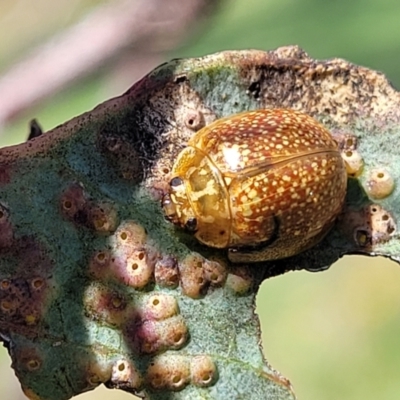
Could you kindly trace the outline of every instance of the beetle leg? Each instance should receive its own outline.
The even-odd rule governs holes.
[[[254,245],[238,246],[229,248],[228,253],[228,258],[233,262],[258,262],[260,254],[264,254],[267,248],[269,248],[277,241],[279,237],[279,233],[281,222],[278,216],[274,215],[273,217],[273,222],[274,226],[272,234],[268,240],[258,243]],[[243,257],[246,258],[246,261],[240,261]],[[254,255],[254,261],[252,259]]]

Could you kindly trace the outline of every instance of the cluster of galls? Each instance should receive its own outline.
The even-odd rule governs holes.
[[[14,235],[14,228],[11,222],[10,213],[6,206],[0,203],[0,257],[12,259],[16,269],[8,273],[4,272],[0,275],[0,318],[2,325],[2,333],[6,334],[10,331],[33,337],[36,333],[36,326],[42,319],[53,289],[51,278],[52,265],[42,248],[34,239],[27,236],[16,239]]]
[[[186,346],[190,337],[188,325],[180,311],[174,291],[178,291],[193,299],[201,298],[209,291],[223,286],[237,295],[246,294],[252,286],[254,279],[249,269],[241,266],[228,270],[225,260],[208,260],[195,253],[190,253],[180,261],[169,255],[162,254],[148,237],[143,227],[134,221],[120,221],[117,210],[111,202],[99,202],[90,197],[82,184],[74,182],[70,184],[59,197],[58,209],[66,222],[93,233],[97,247],[89,258],[87,274],[90,285],[86,287],[83,299],[86,318],[120,331],[126,346],[126,354],[104,355],[96,353],[96,357],[81,357],[81,365],[76,368],[86,370],[85,389],[91,389],[102,383],[137,393],[145,388],[179,390],[190,384],[200,387],[211,385],[217,380],[217,368],[210,356],[203,354],[193,354],[179,355],[176,351]],[[20,334],[28,340],[26,345],[16,346],[12,355],[16,372],[21,378],[25,392],[31,399],[37,396],[26,382],[25,374],[39,374],[48,366],[40,346],[32,346],[31,339],[45,333],[46,313],[57,292],[54,280],[54,264],[48,257],[44,247],[33,238],[28,236],[19,237],[13,224],[12,213],[5,204],[0,203],[0,256],[8,262],[12,258],[15,269],[0,277],[0,317],[3,335],[9,332]],[[54,349],[62,349],[66,344],[61,339],[51,344]]]
[[[358,143],[357,138],[349,134],[339,135],[338,139],[339,145],[341,152],[342,157],[345,162],[346,169],[348,176],[353,177],[359,177],[363,170],[364,162],[358,150]]]
[[[104,382],[109,388],[118,388],[137,393],[144,388],[156,390],[172,390],[176,391],[184,389],[188,384],[192,384],[198,387],[206,387],[212,385],[218,377],[217,368],[213,360],[208,355],[200,355],[194,356],[173,354],[165,355],[166,354],[153,357],[144,375],[139,370],[128,358],[120,358],[112,360],[99,360],[95,363],[90,363],[87,368],[89,388],[95,387]],[[36,368],[36,364],[31,366]]]
[[[393,237],[397,230],[396,224],[392,215],[381,206],[377,204],[371,204],[364,207],[360,210],[347,210],[345,220],[344,218],[340,226],[341,226],[342,231],[352,238],[359,247],[368,251],[375,251],[379,245],[387,242]]]
[[[74,183],[66,189],[61,197],[60,206],[63,215],[77,225],[85,226],[88,228],[98,232],[111,233],[116,229],[117,223],[117,214],[114,208],[109,203],[98,203],[91,200],[85,193],[83,185],[78,183]]]
[[[96,251],[90,261],[89,273],[99,282],[108,282],[112,281],[140,291],[147,291],[152,290],[156,287],[173,289],[179,286],[184,294],[194,299],[206,294],[210,288],[220,287],[235,281],[241,281],[241,284],[232,284],[232,289],[239,294],[243,294],[251,287],[253,280],[251,274],[247,272],[247,268],[239,267],[229,270],[224,260],[215,261],[206,259],[196,253],[191,253],[179,262],[169,255],[162,255],[148,239],[144,228],[133,221],[124,221],[109,238],[107,248]]]
[[[179,286],[184,294],[194,299],[206,294],[207,289],[225,286],[239,295],[247,292],[253,284],[253,278],[246,267],[238,267],[228,273],[226,265],[221,262],[207,260],[197,254],[190,254],[180,262],[169,256],[163,256],[152,245],[143,227],[132,221],[124,221],[109,239],[107,248],[96,251],[90,261],[89,273],[94,279],[92,285],[87,288],[84,299],[87,315],[91,318],[119,328],[130,349],[139,356],[152,356],[148,369],[142,374],[127,361],[124,365],[130,364],[128,370],[133,372],[130,389],[138,392],[145,385],[158,389],[167,388],[173,390],[181,389],[191,382],[198,386],[212,385],[216,378],[216,367],[210,357],[205,355],[183,356],[161,354],[169,350],[179,350],[187,344],[189,339],[189,331],[184,318],[180,313],[176,298],[172,294],[166,294],[162,289],[175,289]],[[94,372],[90,374],[92,382],[103,382],[108,381],[108,385],[121,386],[121,382],[110,382],[110,368],[106,375],[97,376]],[[125,376],[127,370],[123,368]]]
[[[349,177],[359,178],[365,171],[365,179],[362,179],[363,186],[369,198],[376,200],[383,199],[390,195],[394,188],[394,179],[385,168],[374,168],[364,171],[364,162],[358,150],[358,143],[357,138],[350,134],[340,135],[336,138],[338,140],[342,157],[345,162],[347,172]]]
[[[25,372],[33,372],[39,370],[42,365],[42,359],[36,350],[30,343],[42,334],[46,313],[55,293],[55,286],[52,276],[54,266],[47,256],[44,248],[33,238],[29,236],[16,237],[15,232],[16,230],[12,222],[12,212],[5,205],[0,203],[0,259],[15,266],[13,270],[4,268],[0,274],[0,317],[1,333],[6,346],[10,345],[9,350],[13,360],[13,366],[18,377],[22,379]],[[15,347],[6,341],[16,335],[27,340],[25,345],[20,343]],[[25,387],[26,394],[31,398],[35,396]]]
[[[204,355],[195,356],[165,355],[154,358],[147,371],[147,379],[152,388],[157,389],[179,390],[184,388],[187,384],[191,383],[196,386],[201,387],[205,387],[214,383],[217,378],[217,371],[216,366],[211,357]]]
[[[9,329],[21,333],[30,334],[34,334],[34,330],[28,328],[38,324],[42,317],[44,310],[45,296],[46,298],[48,282],[41,277],[36,276],[27,279],[23,278],[3,278],[0,282],[0,312],[2,319],[3,325],[7,324]]]
[[[377,203],[371,203],[361,209],[357,209],[347,208],[344,212],[340,226],[342,231],[355,242],[358,247],[370,251],[374,251],[381,244],[388,242],[396,233],[397,229],[395,221],[391,214],[381,205]],[[355,136],[348,134],[338,134],[336,138],[340,147],[342,156],[345,162],[347,172],[349,177],[358,178],[361,186],[369,198],[374,201],[378,201],[386,198],[391,195],[394,189],[395,185],[393,178],[387,169],[382,167],[368,168],[364,166],[364,162],[358,150],[358,142]]]
[[[119,222],[117,212],[107,203],[99,204],[91,199],[86,193],[83,186],[75,183],[65,190],[60,201],[62,214],[73,223],[79,226],[84,226],[106,238],[104,246],[94,251],[89,262],[88,275],[92,283],[85,289],[84,302],[86,316],[90,319],[116,328],[121,332],[126,343],[134,358],[150,357],[146,368],[140,367],[129,358],[91,362],[87,369],[88,383],[91,388],[101,383],[113,387],[121,387],[127,390],[138,392],[144,388],[180,390],[190,383],[199,386],[213,385],[217,377],[216,366],[209,356],[200,354],[183,356],[164,353],[169,350],[179,350],[187,344],[190,336],[187,324],[180,312],[178,303],[171,289],[181,290],[184,295],[196,299],[206,295],[207,291],[224,285],[238,295],[248,292],[253,283],[253,278],[248,269],[239,266],[229,271],[224,260],[208,260],[195,253],[191,253],[180,261],[169,255],[163,255],[149,238],[143,227],[134,221]]]

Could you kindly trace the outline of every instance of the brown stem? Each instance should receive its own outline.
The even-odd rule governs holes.
[[[23,60],[14,66],[0,78],[0,127],[11,121],[28,108],[65,87],[73,81],[90,73],[112,59],[116,59],[125,50],[129,49],[141,54],[140,58],[143,63],[143,49],[150,49],[150,57],[154,59],[154,51],[164,52],[178,43],[186,30],[191,29],[194,21],[218,4],[220,0],[192,0],[188,1],[176,0],[121,0],[111,2],[98,8],[83,20],[43,45],[35,49]]]

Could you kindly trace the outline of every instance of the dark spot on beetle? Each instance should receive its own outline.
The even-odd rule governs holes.
[[[195,218],[189,218],[185,224],[185,228],[189,231],[191,232],[195,232],[197,228],[197,219]]]
[[[173,187],[177,187],[182,185],[183,183],[183,182],[182,178],[178,177],[174,177],[170,182],[170,186]]]
[[[222,230],[218,233],[222,236],[226,234],[226,231]]]

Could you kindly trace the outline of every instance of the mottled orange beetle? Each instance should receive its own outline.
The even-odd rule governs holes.
[[[206,245],[217,248],[229,248],[229,259],[234,262],[255,262],[292,256],[316,244],[328,232],[341,210],[346,193],[347,177],[345,165],[336,143],[326,129],[314,119],[303,113],[288,109],[265,109],[242,113],[218,120],[197,132],[179,155],[173,167],[169,193],[164,197],[163,204],[166,215],[171,221],[195,233],[196,238]]]

